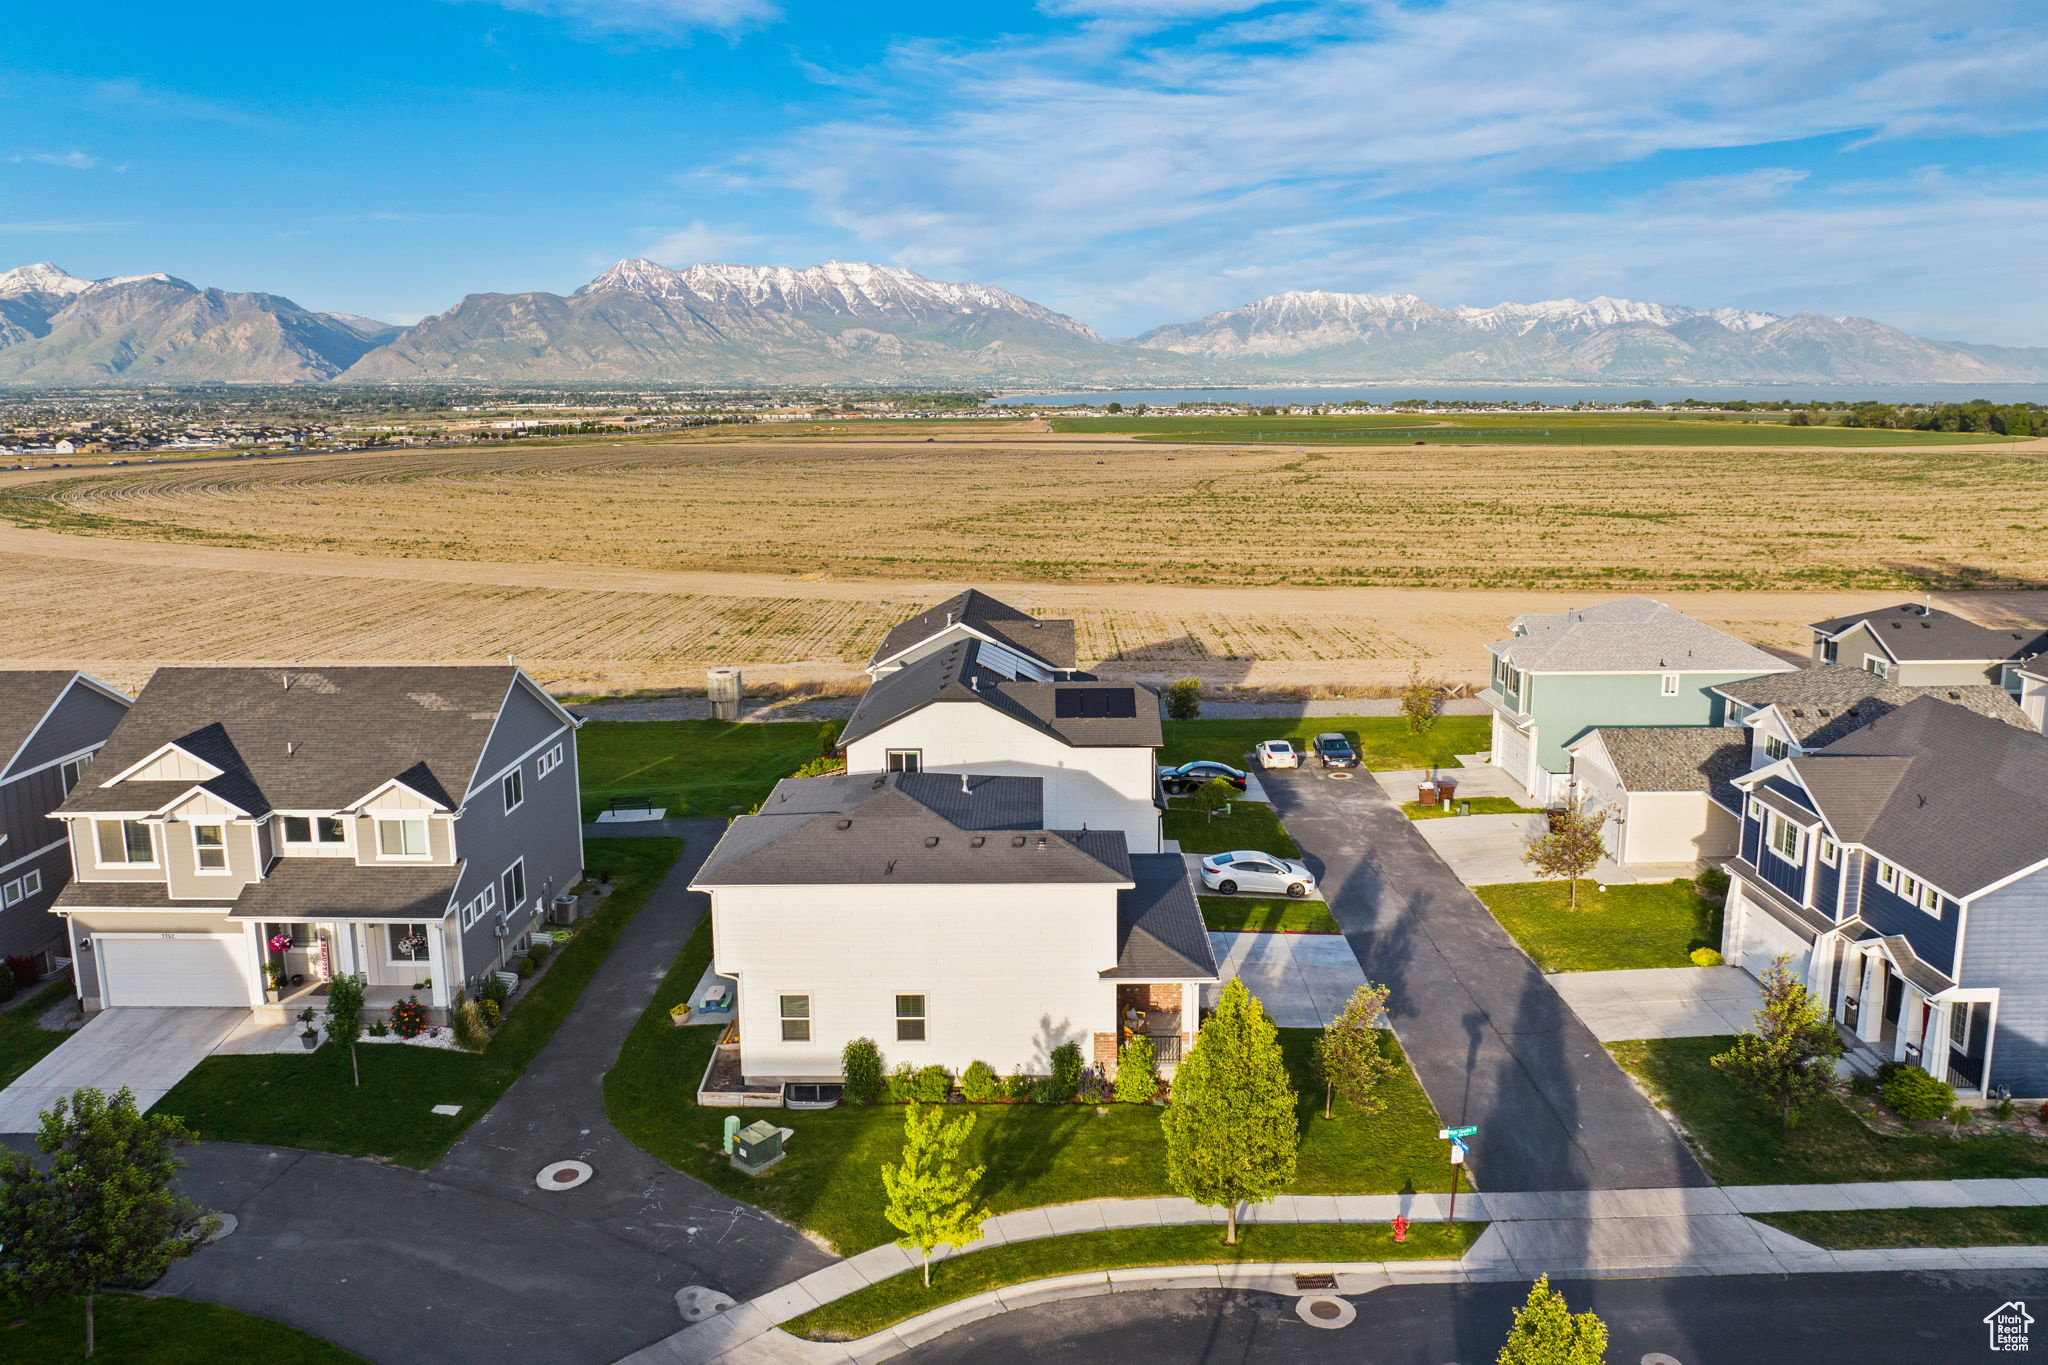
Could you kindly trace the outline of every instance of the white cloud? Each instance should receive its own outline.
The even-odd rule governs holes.
[[[135,226],[131,223],[112,221],[41,220],[32,221],[0,222],[0,234],[13,235],[65,234],[124,230]]]
[[[509,9],[564,18],[585,29],[602,34],[638,34],[676,37],[693,30],[735,31],[777,18],[781,9],[771,0],[486,0]]]
[[[40,152],[17,154],[6,158],[12,163],[33,163],[78,170],[88,170],[99,164],[99,158],[75,149],[64,153]]]
[[[744,254],[747,249],[761,244],[764,240],[760,235],[740,230],[713,226],[696,219],[685,227],[667,231],[647,246],[642,254],[660,263],[676,267],[699,263],[727,261]]]

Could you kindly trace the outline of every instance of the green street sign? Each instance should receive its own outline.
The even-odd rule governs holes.
[[[1440,1139],[1460,1139],[1475,1136],[1478,1130],[1476,1125],[1445,1129],[1440,1131]]]

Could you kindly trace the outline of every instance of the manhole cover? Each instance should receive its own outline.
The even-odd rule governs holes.
[[[1312,1302],[1309,1307],[1310,1313],[1319,1319],[1332,1320],[1341,1316],[1341,1307],[1335,1303],[1325,1300]]]
[[[1357,1319],[1356,1307],[1345,1299],[1327,1295],[1302,1297],[1297,1302],[1297,1313],[1301,1320],[1311,1326],[1332,1330],[1340,1329],[1349,1325]]]
[[[1351,781],[1354,775],[1347,771],[1340,770],[1327,773],[1328,780],[1343,781]]]
[[[536,1185],[543,1190],[564,1190],[576,1188],[590,1179],[594,1171],[588,1164],[577,1161],[561,1161],[543,1168],[536,1177]]]
[[[688,1325],[702,1322],[734,1306],[734,1300],[729,1296],[705,1286],[691,1284],[676,1292],[675,1300],[679,1313]]]

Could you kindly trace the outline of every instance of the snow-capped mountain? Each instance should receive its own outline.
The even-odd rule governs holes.
[[[88,280],[74,276],[46,261],[0,273],[0,383],[88,384],[126,377],[173,381],[289,381],[331,379],[399,329],[370,320],[312,312],[276,295],[203,289],[162,272]]]
[[[1185,376],[1192,368],[1180,359],[1112,345],[1072,318],[991,286],[933,280],[905,268],[833,261],[804,268],[701,264],[679,269],[633,258],[621,261],[566,297],[548,293],[474,294],[367,357],[350,372],[349,379],[515,379],[636,378],[694,382],[976,382]]]
[[[1865,319],[1804,313],[1788,317],[1735,307],[1706,310],[1607,297],[1441,308],[1408,294],[1385,295],[1293,290],[1187,323],[1159,327],[1136,338],[1134,343],[1205,360],[1309,379],[1574,379],[1712,381],[1992,382],[2048,378],[2048,350],[1985,348],[1922,339]]]

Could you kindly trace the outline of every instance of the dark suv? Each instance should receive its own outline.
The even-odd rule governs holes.
[[[1359,756],[1346,737],[1341,733],[1327,732],[1316,736],[1313,742],[1313,750],[1321,765],[1326,768],[1351,768],[1359,766]]]

